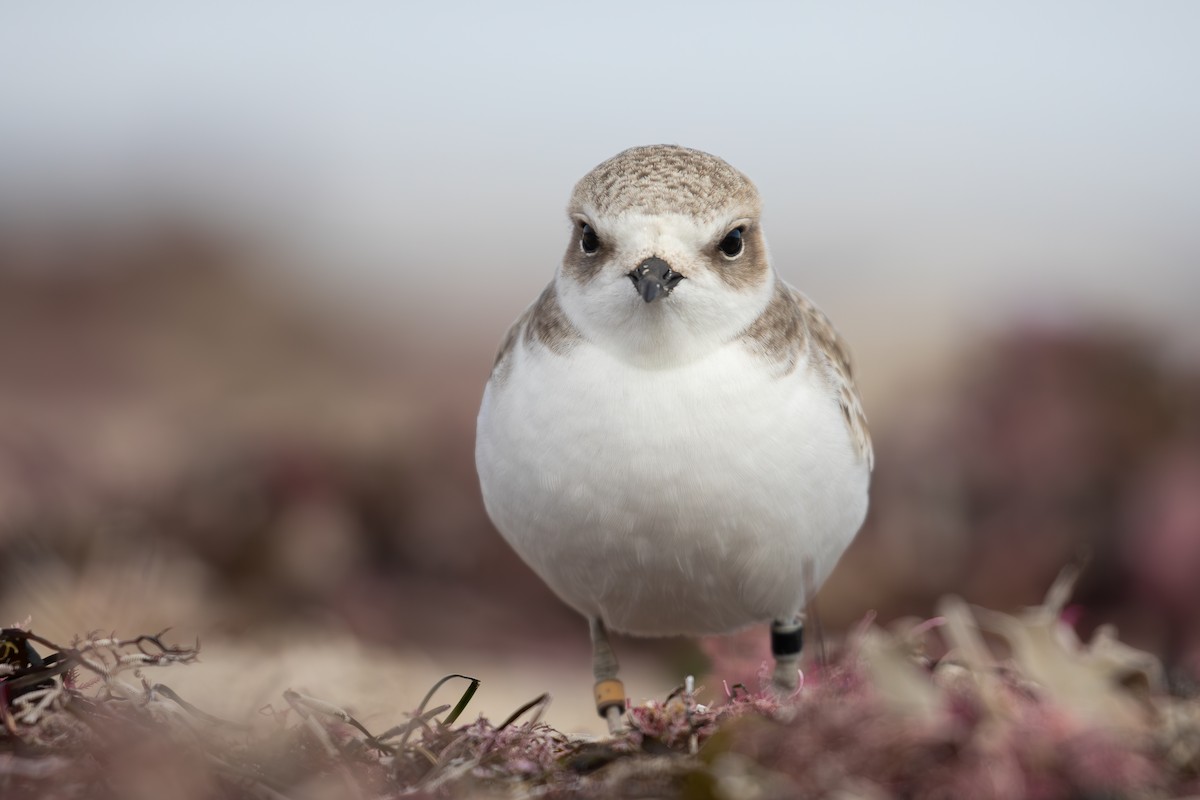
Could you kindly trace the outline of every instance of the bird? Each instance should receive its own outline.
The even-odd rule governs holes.
[[[763,236],[761,195],[751,180],[718,156],[676,144],[632,147],[600,163],[575,184],[567,209],[570,229],[566,251],[549,284],[506,332],[495,359],[477,417],[476,464],[486,512],[503,538],[554,593],[588,620],[592,644],[595,706],[613,733],[620,729],[628,701],[608,631],[640,636],[705,636],[768,624],[774,665],[771,684],[782,693],[796,689],[807,601],[825,580],[856,535],[866,515],[873,449],[846,342],[814,303],[779,277]]]

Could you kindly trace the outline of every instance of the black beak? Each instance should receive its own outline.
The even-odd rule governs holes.
[[[628,274],[640,296],[648,304],[668,295],[683,278],[680,274],[673,271],[667,262],[657,257],[651,257],[644,261]]]

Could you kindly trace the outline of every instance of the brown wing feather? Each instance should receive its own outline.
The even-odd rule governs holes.
[[[873,469],[873,449],[865,413],[857,387],[854,381],[852,361],[848,346],[826,315],[803,294],[791,287],[787,287],[810,338],[809,357],[823,366],[837,393],[840,407],[858,452],[866,460],[869,469]]]
[[[743,333],[742,338],[757,352],[773,361],[783,374],[788,374],[805,361],[827,379],[837,395],[840,407],[860,457],[865,459],[869,467],[873,467],[873,451],[866,419],[861,400],[854,382],[850,354],[847,346],[830,321],[806,296],[781,281],[777,281],[774,294],[760,317]]]
[[[515,321],[506,334],[497,354],[493,367],[492,380],[497,383],[503,383],[507,376],[516,347],[522,342],[529,343],[536,342],[559,354],[567,352],[580,338],[579,333],[565,315],[559,303],[554,283],[551,282],[532,305]]]

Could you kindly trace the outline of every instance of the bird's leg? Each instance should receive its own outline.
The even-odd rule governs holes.
[[[798,664],[803,642],[803,615],[797,614],[788,621],[774,620],[771,626],[771,647],[775,662],[775,667],[772,682],[776,691],[783,695],[791,694],[798,687]]]
[[[617,733],[621,726],[621,718],[625,711],[626,696],[623,684],[617,677],[619,666],[617,659],[608,639],[608,633],[602,621],[598,617],[589,619],[593,649],[593,672],[596,680],[594,693],[597,711],[601,717],[607,720],[610,733]]]

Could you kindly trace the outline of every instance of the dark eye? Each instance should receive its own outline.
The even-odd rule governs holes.
[[[600,246],[600,242],[598,236],[592,227],[587,223],[581,223],[581,236],[580,241],[583,252],[588,255],[595,254],[598,250]]]
[[[725,257],[729,258],[735,258],[741,254],[743,250],[743,227],[739,227],[730,231],[721,241],[718,246]]]

